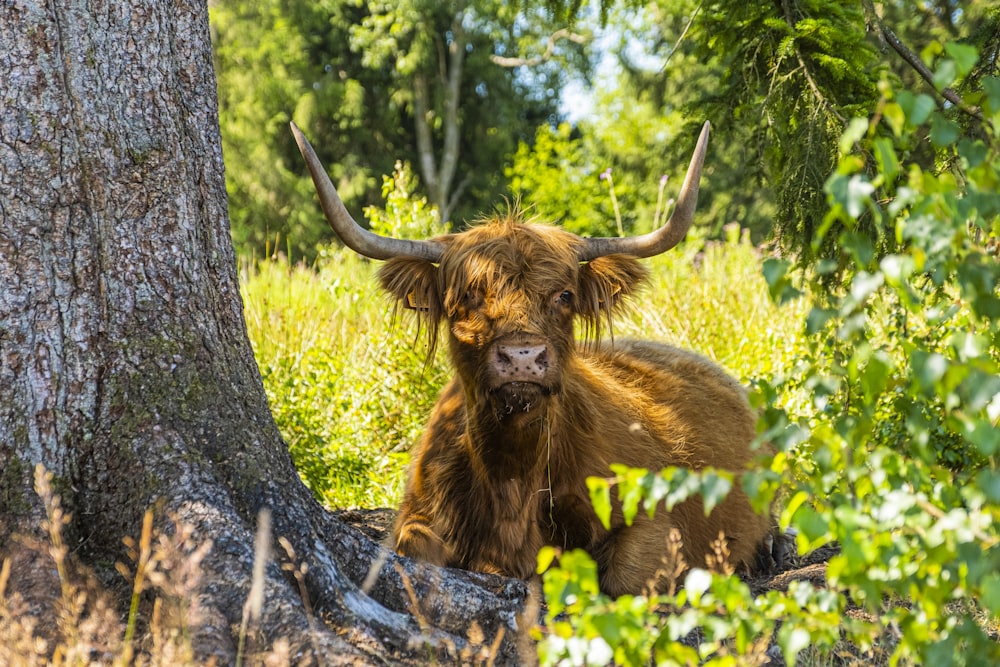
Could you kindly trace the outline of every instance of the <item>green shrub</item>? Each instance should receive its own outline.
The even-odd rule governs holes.
[[[800,281],[789,274],[790,263],[773,259],[762,265],[772,297],[801,306],[803,291],[811,296],[795,360],[758,386],[756,398],[762,408],[761,434],[779,449],[768,469],[745,474],[741,482],[763,507],[783,488],[782,528],[794,527],[800,554],[835,541],[841,549],[828,563],[826,590],[800,583],[756,597],[722,566],[714,573],[692,568],[679,592],[609,601],[597,592],[593,568],[585,554],[569,553],[543,575],[549,618],[539,646],[542,664],[583,664],[592,655],[629,663],[730,665],[760,662],[762,648],[775,636],[788,664],[808,654],[811,662],[840,664],[834,650],[864,664],[1000,664],[997,620],[1000,615],[1000,428],[1000,267],[995,252],[1000,223],[1000,80],[992,79],[977,98],[983,118],[967,133],[929,97],[884,88],[878,115],[852,121],[842,140],[839,167],[826,183],[831,208],[822,228],[846,227],[837,242],[843,257]],[[620,497],[660,495],[673,481],[674,470],[648,476],[617,471]],[[949,45],[937,65],[938,83],[944,87],[975,64],[966,47]],[[853,232],[862,220],[896,234],[897,252],[880,258],[866,237]],[[932,173],[906,161],[911,147],[925,135],[939,155],[939,168]],[[540,560],[541,570],[555,558],[547,551]],[[686,484],[686,489],[707,492],[701,484]]]

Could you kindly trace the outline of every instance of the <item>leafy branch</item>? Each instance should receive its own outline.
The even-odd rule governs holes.
[[[925,65],[918,55],[911,50],[880,17],[875,10],[872,0],[861,0],[866,18],[866,29],[870,30],[874,27],[877,32],[884,53],[886,43],[928,83],[938,96],[953,104],[963,112],[979,120],[983,118],[982,111],[979,107],[967,104],[958,93],[950,87],[945,87],[939,91],[935,84],[933,72]]]
[[[794,48],[797,61],[802,72],[814,96],[819,103],[821,107],[826,109],[843,124],[847,119],[841,114],[834,104],[830,102],[822,92],[820,87],[813,76],[811,69],[803,57],[801,50],[796,39]],[[797,19],[793,16],[791,8],[788,2],[782,2],[781,5],[785,20],[789,27],[794,31],[796,27]]]

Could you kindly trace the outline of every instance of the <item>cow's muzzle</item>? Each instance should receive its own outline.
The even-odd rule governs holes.
[[[490,346],[488,362],[490,366],[493,387],[512,382],[524,382],[545,385],[554,361],[553,355],[547,343],[538,339],[517,337],[498,339]]]
[[[541,337],[524,334],[513,334],[498,339],[492,343],[488,350],[487,363],[488,368],[487,379],[488,390],[498,417],[520,413],[530,412],[541,405],[544,399],[556,392],[558,372],[556,355],[547,341]]]

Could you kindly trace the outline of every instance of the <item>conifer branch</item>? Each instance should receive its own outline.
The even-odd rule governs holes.
[[[814,96],[821,106],[826,109],[840,121],[846,124],[846,119],[839,111],[825,96],[817,83],[813,77],[810,69],[796,41],[794,46],[794,50],[797,61],[810,88]],[[794,30],[797,22],[793,14],[791,9],[786,2],[782,2],[781,4],[785,20],[789,27]]]

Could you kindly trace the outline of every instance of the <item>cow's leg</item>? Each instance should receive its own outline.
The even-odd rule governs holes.
[[[678,586],[683,582],[677,581],[686,568],[680,553],[681,546],[677,538],[670,539],[671,523],[667,514],[658,514],[652,522],[644,513],[637,516],[632,526],[620,528],[596,553],[601,591],[613,597],[623,594],[654,590],[665,591],[673,583]]]
[[[401,509],[393,530],[393,548],[398,554],[440,566],[446,565],[448,560],[448,551],[441,538],[433,529],[427,518],[418,513],[410,513]]]

